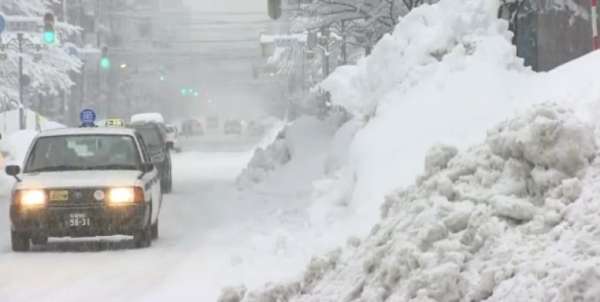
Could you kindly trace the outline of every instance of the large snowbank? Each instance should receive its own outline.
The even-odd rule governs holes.
[[[489,131],[485,143],[457,153],[454,147],[436,146],[427,155],[426,172],[413,187],[390,194],[382,208],[382,221],[373,228],[370,235],[362,242],[356,239],[349,241],[347,248],[313,260],[301,281],[271,286],[266,291],[248,294],[247,301],[460,301],[594,301],[598,293],[593,281],[599,277],[597,251],[600,242],[594,220],[600,212],[600,205],[593,201],[595,181],[600,173],[600,163],[596,162],[590,173],[585,174],[597,151],[592,127],[576,119],[573,112],[552,104],[544,104],[523,115],[503,123]]]
[[[402,19],[393,35],[385,36],[375,48],[372,55],[353,66],[340,68],[322,85],[332,93],[333,102],[350,110],[356,116],[369,118],[369,123],[358,134],[350,146],[350,173],[346,177],[356,178],[354,190],[349,203],[356,213],[361,213],[363,224],[357,224],[358,232],[364,233],[377,219],[377,205],[381,203],[385,195],[399,186],[408,186],[422,170],[421,162],[425,153],[432,144],[445,143],[462,147],[479,142],[485,136],[485,130],[517,111],[524,109],[540,99],[525,99],[517,92],[527,90],[529,81],[534,74],[523,67],[511,43],[507,23],[496,18],[497,1],[444,0],[437,4],[419,7]]]
[[[595,150],[590,124],[596,128],[600,114],[600,87],[591,75],[600,70],[600,52],[596,52],[548,73],[537,74],[523,67],[516,54],[506,22],[496,19],[497,1],[443,0],[437,4],[421,6],[402,19],[394,33],[383,38],[371,55],[354,66],[340,68],[322,85],[332,93],[333,102],[353,113],[356,118],[340,129],[334,137],[343,137],[334,149],[346,150],[331,166],[326,160],[323,178],[312,182],[314,197],[308,209],[310,226],[322,227],[322,234],[336,233],[333,245],[340,244],[351,235],[365,236],[380,219],[380,210],[383,203],[384,221],[378,225],[364,243],[352,236],[345,248],[314,259],[301,282],[270,284],[266,291],[248,294],[247,301],[350,301],[381,301],[377,296],[411,294],[407,297],[394,296],[388,301],[443,301],[439,292],[473,297],[493,294],[496,301],[537,301],[536,296],[557,293],[558,283],[539,285],[540,268],[554,264],[536,262],[517,279],[510,279],[520,266],[498,271],[496,267],[509,263],[511,253],[526,266],[549,255],[541,252],[549,234],[566,223],[567,213],[580,192],[587,192],[591,180],[581,178]],[[578,235],[571,238],[569,252],[562,251],[554,258],[556,278],[563,272],[574,272],[570,287],[577,287],[577,281],[598,275],[586,263],[567,260],[573,256],[583,259],[581,251],[592,253]],[[509,122],[501,121],[540,102],[557,101],[574,111],[560,109],[553,105],[546,105]],[[503,299],[499,292],[515,295],[530,292],[534,298],[513,297]],[[475,247],[487,258],[470,261]],[[592,220],[596,207],[589,214],[580,208],[584,220]],[[569,288],[560,288],[561,296],[574,294]],[[578,223],[577,227],[593,233],[595,229]],[[465,151],[466,147],[485,140],[485,144]],[[242,292],[231,289],[230,297],[240,296]],[[463,245],[457,245],[456,236],[465,237]],[[478,269],[490,271],[483,276],[475,274]],[[457,270],[468,264],[469,272]],[[562,249],[557,244],[554,252]]]

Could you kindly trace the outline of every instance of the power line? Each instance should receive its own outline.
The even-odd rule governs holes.
[[[256,38],[252,38],[254,39],[240,39],[218,40],[187,40],[175,41],[171,41],[168,43],[187,44],[216,44],[247,43],[254,43],[258,44],[259,40]]]

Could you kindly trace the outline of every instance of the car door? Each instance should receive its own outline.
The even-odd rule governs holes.
[[[142,179],[143,183],[147,186],[147,192],[149,192],[152,203],[152,222],[155,223],[158,218],[162,204],[162,193],[160,183],[160,177],[158,168],[155,164],[154,170],[144,175]],[[152,159],[149,153],[146,145],[141,135],[137,134],[137,138],[140,143],[140,147],[142,152],[143,161],[147,163],[153,163]]]

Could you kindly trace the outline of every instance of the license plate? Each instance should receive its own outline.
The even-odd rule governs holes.
[[[65,190],[57,190],[53,191],[50,191],[49,197],[50,201],[59,201],[57,202],[68,201],[69,199],[69,191]]]
[[[69,227],[88,227],[91,225],[91,221],[89,217],[85,214],[75,213],[73,213],[69,215],[67,222],[67,223]]]

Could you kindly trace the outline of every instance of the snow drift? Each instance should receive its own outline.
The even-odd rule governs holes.
[[[248,294],[246,301],[469,301],[573,301],[593,301],[598,293],[593,283],[583,280],[600,277],[597,267],[600,260],[594,256],[600,243],[595,223],[587,225],[594,216],[600,214],[600,205],[591,201],[594,190],[591,185],[600,173],[598,161],[589,169],[597,151],[592,127],[576,119],[573,112],[552,104],[543,104],[525,114],[501,124],[489,131],[485,143],[460,153],[450,146],[434,146],[427,155],[426,172],[415,185],[388,196],[382,208],[382,220],[364,241],[351,240],[346,248],[313,260],[301,281],[269,287],[266,291]]]
[[[485,130],[518,111],[544,99],[525,99],[518,93],[531,88],[528,84],[534,73],[523,67],[510,41],[511,37],[505,21],[496,19],[497,1],[445,0],[433,5],[423,5],[400,20],[396,32],[383,38],[374,49],[373,54],[353,66],[340,68],[322,85],[331,92],[333,102],[348,109],[357,117],[368,119],[368,124],[358,133],[350,146],[349,176],[356,179],[351,199],[348,203],[365,224],[357,226],[357,232],[364,234],[378,219],[377,209],[386,194],[400,186],[409,186],[423,170],[421,163],[429,147],[438,143],[454,145],[460,148],[479,142],[484,138]]]
[[[310,188],[310,184],[324,175],[328,161],[333,160],[333,155],[330,155],[330,150],[334,149],[336,132],[344,119],[343,115],[333,114],[323,119],[309,116],[303,117],[289,124],[278,133],[274,142],[269,145],[257,148],[247,167],[238,178],[238,186],[243,189],[260,188],[264,190],[274,187],[280,189],[284,187],[306,187]]]
[[[313,224],[339,236],[331,244],[340,244],[350,236],[346,247],[315,259],[310,263],[303,279],[297,282],[272,284],[260,292],[226,291],[224,297],[244,297],[245,301],[467,301],[475,300],[506,301],[564,301],[595,296],[586,279],[595,280],[600,273],[593,269],[595,250],[583,238],[594,235],[597,228],[586,225],[597,211],[591,204],[593,168],[585,175],[597,150],[593,134],[600,116],[600,87],[588,76],[600,68],[600,51],[544,74],[537,74],[522,66],[511,43],[507,23],[497,18],[498,1],[443,0],[434,5],[423,5],[401,19],[395,32],[383,38],[371,55],[353,66],[339,68],[322,85],[332,93],[333,102],[352,113],[356,118],[338,131],[336,137],[346,133],[346,151],[321,180],[313,181],[313,201],[308,210],[310,222],[322,221],[326,224]],[[548,101],[559,102],[560,106],[546,103],[526,112],[531,106]],[[525,113],[509,121],[504,120],[518,112]],[[364,241],[350,235],[368,236]]]

